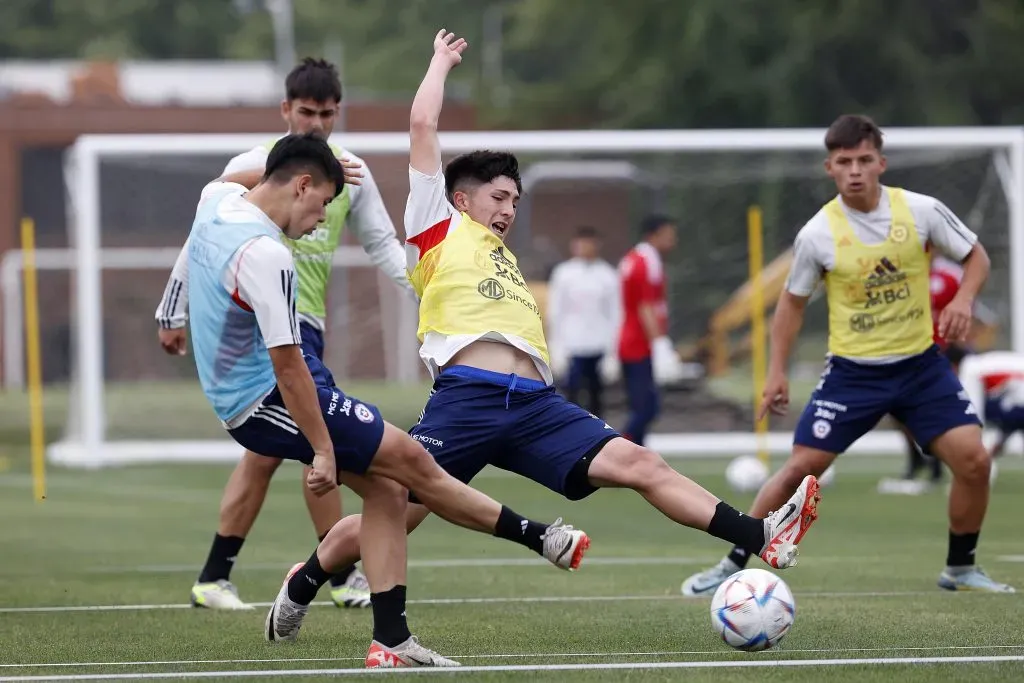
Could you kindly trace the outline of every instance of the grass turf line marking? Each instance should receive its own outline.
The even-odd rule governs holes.
[[[541,558],[517,558],[453,558],[408,560],[408,567],[418,569],[482,568],[499,567],[548,567],[551,563]],[[722,556],[693,557],[592,557],[588,555],[585,561],[587,566],[676,566],[683,567],[715,564]],[[166,574],[179,573],[198,574],[202,566],[190,564],[150,564],[131,566],[101,566],[87,567],[80,570],[92,574],[120,574],[147,573]],[[251,572],[273,571],[284,574],[294,562],[284,561],[280,563],[252,563],[244,565],[243,570]],[[849,556],[815,556],[814,561],[820,563],[849,563]],[[1024,555],[1002,555],[994,558],[996,562],[1024,563]]]
[[[338,657],[334,658],[297,658],[251,659],[135,661],[42,663],[0,664],[0,668],[45,668],[146,666],[232,664],[297,663],[363,661],[364,657]],[[572,653],[529,653],[505,654],[450,655],[453,659],[528,658],[555,657],[616,657],[710,655],[726,655],[745,656],[742,652],[728,650],[702,651]],[[818,653],[895,652],[950,651],[1016,649],[1024,649],[1024,644],[1015,645],[939,646],[911,647],[867,648],[799,649],[775,649],[772,654],[781,655]]]
[[[671,600],[699,602],[707,597],[686,597],[679,595],[662,594],[658,595],[591,596],[484,597],[476,598],[433,598],[409,600],[409,605],[515,604],[546,603],[651,601]],[[0,613],[52,613],[75,612],[130,611],[195,609],[189,602],[169,604],[82,605],[11,607],[0,607]],[[938,590],[925,591],[867,592],[805,592],[797,594],[803,598],[867,598],[914,597],[938,595]],[[251,606],[258,608],[269,608],[273,602],[249,602]],[[312,606],[335,606],[332,601],[316,601]]]
[[[545,665],[517,665],[471,666],[455,668],[416,668],[394,669],[391,673],[412,674],[451,674],[509,672],[643,670],[804,667],[924,665],[929,664],[966,664],[1024,662],[1024,656],[969,656],[965,657],[925,657],[794,660],[760,659],[725,661],[551,664]],[[377,669],[307,669],[240,671],[162,672],[112,674],[89,674],[43,675],[0,677],[0,683],[26,683],[32,681],[73,681],[151,679],[288,677],[381,675]]]

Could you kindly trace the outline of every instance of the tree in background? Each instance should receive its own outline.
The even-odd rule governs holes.
[[[816,2],[744,0],[638,0],[627,5],[576,0],[294,0],[297,51],[340,60],[349,92],[409,98],[417,83],[423,26],[456,29],[485,55],[459,74],[454,87],[471,87],[489,124],[513,127],[740,127],[826,125],[838,111],[869,111],[884,125],[1024,124],[1024,83],[1016,72],[1024,61],[1024,4],[1017,0],[902,0],[896,4],[867,0],[820,0]],[[0,5],[0,58],[274,59],[272,23],[260,0],[4,0]]]

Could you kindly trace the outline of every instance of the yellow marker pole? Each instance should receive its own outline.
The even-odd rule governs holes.
[[[763,220],[761,207],[752,205],[748,210],[747,221],[748,227],[749,279],[752,285],[751,308],[751,337],[753,384],[754,390],[753,400],[755,413],[759,407],[763,394],[767,365],[767,341],[765,327],[765,304],[762,284],[763,258]],[[767,444],[768,422],[766,417],[761,420],[756,420],[754,425],[757,442],[757,456],[765,465],[769,465],[769,456]]]
[[[30,436],[32,473],[34,497],[38,501],[43,501],[46,497],[45,474],[45,443],[42,392],[41,359],[38,308],[38,294],[35,255],[35,227],[33,219],[25,217],[21,222],[21,234],[23,261],[25,327],[27,360],[27,377],[30,407]]]

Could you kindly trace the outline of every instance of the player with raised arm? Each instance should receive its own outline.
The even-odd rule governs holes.
[[[334,251],[339,244],[343,226],[350,226],[373,263],[412,296],[405,270],[404,252],[370,170],[358,156],[332,145],[335,155],[346,160],[353,176],[328,207],[325,220],[310,234],[296,240],[284,240],[293,253],[298,281],[298,313],[303,352],[323,360],[327,309],[326,301]],[[235,560],[263,504],[272,477],[282,460],[247,451],[232,473],[222,497],[219,524],[206,561],[190,593],[194,606],[218,609],[246,609],[229,577]],[[290,134],[314,133],[326,139],[333,131],[342,97],[342,87],[335,67],[326,61],[306,58],[290,72],[285,81],[285,95],[280,111]],[[184,354],[188,304],[187,261],[183,258],[176,263],[156,313],[161,344],[168,353]],[[222,174],[224,180],[253,188],[263,175],[273,140],[230,159]],[[353,566],[341,568],[331,580],[331,598],[338,607],[369,607],[370,597],[364,575]],[[342,518],[341,496],[315,496],[303,485],[304,498],[319,540]]]
[[[810,296],[824,277],[829,311],[829,355],[821,378],[797,425],[791,458],[763,486],[750,509],[753,515],[782,503],[805,476],[825,472],[835,458],[889,413],[908,428],[917,442],[939,457],[952,472],[949,512],[948,554],[938,582],[943,589],[1013,592],[1011,587],[990,579],[975,563],[975,551],[988,503],[990,458],[984,446],[978,416],[949,363],[933,342],[927,248],[935,248],[965,267],[960,288],[938,317],[939,336],[954,343],[966,341],[972,318],[972,303],[989,275],[989,257],[980,242],[944,204],[932,197],[881,185],[880,177],[886,168],[881,131],[870,118],[844,114],[831,125],[825,137],[827,172],[837,185],[838,196],[823,207],[801,230],[795,240],[793,265],[775,313],[771,334],[771,359],[759,414],[785,414],[790,396],[785,370]],[[712,594],[726,578],[746,565],[750,552],[738,546],[716,566],[688,577],[681,587],[685,595]]]
[[[517,158],[508,152],[477,151],[455,158],[443,171],[437,129],[448,72],[460,62],[467,43],[442,29],[434,39],[434,56],[414,99],[411,112],[410,191],[405,216],[410,277],[420,298],[420,354],[436,382],[420,421],[409,433],[426,447],[443,469],[467,484],[488,464],[524,476],[571,500],[581,500],[602,487],[632,488],[673,521],[737,543],[775,568],[791,567],[797,560],[797,545],[817,516],[818,486],[815,476],[807,476],[788,501],[762,519],[744,515],[671,468],[657,453],[622,438],[612,427],[561,396],[553,388],[540,311],[517,266],[516,256],[503,244],[514,223],[521,187]],[[290,600],[308,606],[316,592],[297,578],[312,566],[328,570],[355,561],[368,534],[353,515],[338,523],[303,568],[296,567],[284,588]],[[408,528],[413,530],[429,513],[416,487],[408,515]],[[576,566],[575,549],[566,545],[566,569]],[[303,614],[290,624],[289,637],[297,635]],[[513,527],[514,519],[499,518],[498,528]]]
[[[205,188],[186,246],[191,294],[191,336],[201,386],[232,438],[245,448],[272,457],[299,460],[312,466],[307,481],[314,495],[323,495],[343,482],[364,498],[361,518],[363,557],[371,593],[375,631],[366,665],[391,666],[400,661],[429,667],[458,665],[425,648],[409,632],[405,617],[406,573],[406,507],[410,489],[432,510],[452,523],[531,546],[535,536],[545,545],[541,552],[557,566],[567,552],[586,543],[585,533],[560,524],[546,526],[522,517],[445,473],[421,446],[406,433],[384,421],[376,407],[344,394],[320,359],[302,353],[297,308],[297,288],[291,251],[280,241],[282,236],[294,239],[313,230],[344,183],[342,168],[324,139],[314,135],[289,135],[277,142],[268,157],[264,179],[251,191],[237,184],[214,181]],[[267,620],[267,638],[277,639],[276,627],[288,624],[290,604],[286,596],[277,600]],[[296,575],[303,584],[313,579],[308,568]],[[317,575],[321,585],[330,577]]]

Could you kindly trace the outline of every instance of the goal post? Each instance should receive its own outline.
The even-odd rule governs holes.
[[[65,465],[92,466],[144,460],[223,459],[235,458],[241,450],[228,440],[212,443],[189,441],[150,443],[108,438],[104,383],[104,310],[102,277],[104,253],[101,163],[142,158],[176,158],[217,155],[227,158],[275,138],[280,133],[228,135],[83,135],[69,149],[65,158],[65,177],[69,197],[74,296],[73,309],[75,388],[70,401],[79,418],[77,433],[49,447],[49,458]],[[502,149],[539,159],[555,158],[620,159],[640,154],[674,158],[690,155],[804,153],[822,156],[824,129],[767,129],[763,130],[714,130],[459,132],[440,133],[441,147],[447,155],[479,149]],[[1008,315],[1011,327],[1010,344],[1014,351],[1024,353],[1024,128],[1009,127],[965,128],[890,128],[885,131],[886,151],[984,150],[991,154],[1005,201],[1009,280]],[[652,444],[671,454],[755,451],[755,436],[751,433],[711,434],[656,434]],[[360,156],[379,155],[407,158],[409,139],[408,133],[346,133],[332,136],[332,141]],[[901,436],[883,431],[866,437],[857,446],[891,452],[901,449]],[[790,435],[776,432],[768,440],[770,451],[788,451]],[[414,336],[415,321],[403,316],[401,335]]]

